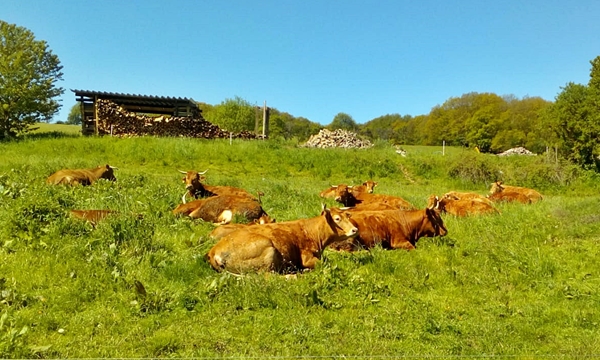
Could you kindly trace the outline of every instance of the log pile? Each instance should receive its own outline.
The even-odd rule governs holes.
[[[332,131],[323,128],[318,134],[311,136],[307,142],[302,146],[306,147],[327,148],[339,147],[344,148],[368,148],[374,145],[370,141],[359,139],[355,133],[345,130],[339,129]]]
[[[521,155],[531,155],[535,156],[536,154],[530,151],[523,147],[517,147],[505,151],[502,153],[496,155],[501,156]]]
[[[97,100],[98,114],[98,133],[122,137],[150,136],[188,137],[214,139],[212,138],[230,138],[230,133],[209,122],[202,118],[188,117],[174,117],[164,116],[154,117],[141,115],[130,112],[118,105],[108,100],[101,99]],[[232,134],[232,138],[253,139],[259,138],[258,136],[247,131]]]

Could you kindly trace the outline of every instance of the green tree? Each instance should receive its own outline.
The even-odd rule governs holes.
[[[30,126],[39,121],[49,121],[60,108],[60,104],[55,98],[64,93],[64,89],[56,86],[57,81],[62,80],[62,67],[57,56],[52,53],[45,41],[35,39],[34,34],[26,28],[17,26],[0,20],[0,139],[12,137],[30,130]]]
[[[334,118],[331,124],[326,127],[331,130],[341,129],[351,131],[358,131],[358,125],[351,116],[345,113],[338,113]]]
[[[66,124],[75,125],[79,125],[83,122],[82,121],[81,107],[79,103],[77,103],[72,106],[66,122]]]
[[[254,131],[256,116],[256,108],[247,101],[237,96],[233,99],[227,99],[220,104],[215,106],[208,112],[202,115],[206,118],[205,119],[217,125],[223,129],[234,133],[244,131]]]

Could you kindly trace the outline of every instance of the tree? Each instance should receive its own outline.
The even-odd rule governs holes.
[[[358,125],[351,116],[345,113],[338,113],[334,118],[331,124],[326,127],[332,130],[341,129],[351,131],[358,131]]]
[[[35,39],[34,34],[26,28],[17,26],[0,20],[0,140],[8,137],[12,137],[30,130],[30,126],[39,121],[49,121],[60,108],[60,104],[55,98],[64,93],[64,89],[56,86],[57,81],[62,80],[62,67],[57,56],[52,53],[45,41]]]
[[[82,121],[81,107],[79,103],[74,104],[71,109],[67,119],[66,124],[75,125],[79,125],[83,122]]]
[[[588,85],[568,83],[555,98],[555,103],[548,107],[544,114],[545,119],[555,134],[557,141],[556,146],[560,148],[561,152],[568,159],[586,168],[592,168],[600,172],[600,145],[598,140],[600,136],[600,55],[590,62],[592,66]]]
[[[251,105],[248,101],[236,96],[234,99],[227,99],[220,104],[215,106],[208,112],[203,115],[208,121],[219,126],[224,130],[233,132],[250,131],[254,131],[256,115],[255,107]]]

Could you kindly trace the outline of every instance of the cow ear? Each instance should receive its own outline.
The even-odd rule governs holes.
[[[324,203],[322,203],[321,215],[322,215],[329,210],[326,209],[326,204]]]

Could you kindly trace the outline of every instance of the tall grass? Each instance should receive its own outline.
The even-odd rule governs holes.
[[[451,147],[443,157],[437,148],[407,146],[408,156],[403,158],[383,142],[370,150],[306,149],[289,142],[132,138],[58,138],[25,139],[0,145],[0,357],[118,357],[385,356],[466,356],[497,355],[523,357],[548,355],[585,356],[599,354],[599,278],[600,203],[598,176],[543,157],[500,158]],[[214,242],[207,236],[213,225],[170,215],[184,191],[179,170],[207,170],[208,182],[264,192],[263,207],[279,221],[316,216],[320,209],[319,191],[335,183],[357,184],[370,178],[380,183],[375,192],[402,196],[419,207],[425,207],[427,196],[453,190],[470,190],[485,194],[490,182],[501,177],[506,183],[536,187],[546,196],[542,202],[528,206],[517,204],[499,205],[502,215],[466,218],[444,217],[449,233],[447,237],[421,239],[413,252],[380,250],[348,254],[328,251],[316,269],[291,279],[273,274],[253,274],[241,277],[214,272],[203,258]],[[58,187],[45,184],[45,178],[57,169],[91,167],[107,163],[118,167],[116,183],[101,181],[89,187]],[[120,211],[94,228],[67,215],[67,209],[107,208]]]

